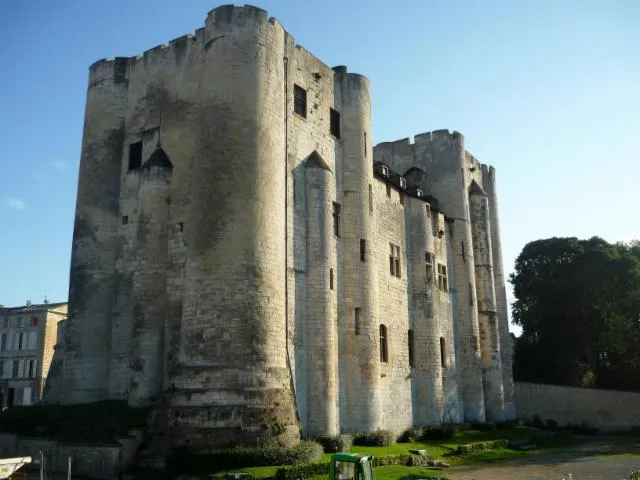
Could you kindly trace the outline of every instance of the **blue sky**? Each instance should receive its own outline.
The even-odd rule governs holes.
[[[640,129],[640,2],[633,0],[518,0],[407,0],[403,2],[340,0],[257,0],[252,2],[279,19],[295,40],[330,65],[347,65],[349,70],[365,74],[372,81],[374,142],[393,140],[440,128],[456,129],[465,135],[467,149],[481,161],[496,166],[505,264],[509,272],[517,255],[528,241],[551,236],[601,236],[610,241],[640,238],[638,177],[640,165],[636,142]],[[80,0],[0,2],[0,50],[4,73],[0,77],[0,304],[17,306],[26,300],[41,301],[46,293],[51,301],[66,300],[71,242],[88,67],[95,59],[135,55],[202,26],[207,12],[219,4],[209,1],[119,0],[104,2]]]

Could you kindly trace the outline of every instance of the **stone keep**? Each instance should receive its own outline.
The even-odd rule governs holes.
[[[124,398],[132,405],[163,405],[169,436],[175,444],[196,446],[262,440],[292,443],[303,433],[309,435],[389,429],[398,433],[409,426],[468,420],[500,420],[514,418],[511,360],[494,169],[481,164],[465,150],[463,136],[444,130],[372,147],[370,81],[341,67],[330,68],[298,45],[276,20],[256,7],[221,6],[208,14],[204,28],[136,56],[99,61],[90,67],[70,273],[69,321],[46,386],[45,402],[77,403]]]

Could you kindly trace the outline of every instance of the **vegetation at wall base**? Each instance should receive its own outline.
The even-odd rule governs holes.
[[[368,432],[358,433],[354,435],[353,440],[353,445],[368,446],[387,446],[392,445],[395,441],[395,436],[392,432],[385,430],[378,430],[373,432]]]
[[[240,447],[215,450],[208,452],[194,453],[184,449],[178,449],[174,451],[168,460],[168,469],[172,472],[178,472],[182,474],[193,474],[245,467],[262,466],[292,465],[309,463],[320,458],[323,452],[323,448],[318,442],[304,441],[298,445],[287,447],[268,446],[262,447]]]
[[[125,401],[106,400],[92,403],[73,405],[49,405],[15,406],[0,413],[0,431],[24,436],[54,439],[69,443],[104,444],[117,444],[117,438],[128,436],[130,430],[136,428],[145,428],[149,410],[145,408],[135,408],[128,406]]]
[[[353,444],[353,437],[348,434],[339,434],[341,435],[329,436],[322,436],[316,437],[312,439],[322,445],[325,453],[348,452],[351,448]]]

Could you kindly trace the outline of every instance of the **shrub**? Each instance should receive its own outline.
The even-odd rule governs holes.
[[[551,430],[553,430],[557,429],[558,426],[558,422],[552,419],[547,419],[546,424],[547,428]]]
[[[325,453],[342,452],[349,452],[353,443],[353,436],[346,434],[340,434],[342,435],[330,436],[324,436],[316,437],[315,440],[322,445]]]
[[[314,476],[326,476],[329,471],[329,463],[312,463],[310,464],[303,464],[280,468],[275,472],[274,480],[300,480],[307,479]]]
[[[482,442],[478,442],[464,445],[459,445],[456,451],[458,454],[462,454],[469,453],[475,451],[489,450],[493,449],[502,448],[506,448],[508,444],[508,441],[504,439],[500,439],[496,440]]]
[[[572,432],[575,435],[593,436],[597,436],[599,432],[598,428],[591,426],[588,422],[584,421],[579,424],[574,425],[574,424],[569,423],[564,427]]]
[[[640,470],[633,472],[628,476],[626,480],[640,480]]]
[[[471,424],[471,428],[475,430],[482,431],[491,431],[496,430],[497,426],[495,423],[491,422],[474,422]]]
[[[422,441],[444,439],[446,439],[454,437],[458,430],[458,427],[451,425],[444,425],[442,426],[438,426],[426,427],[423,429],[423,433],[420,439]]]
[[[410,443],[418,441],[423,435],[423,428],[414,427],[406,430],[398,437],[397,442],[400,443]]]
[[[395,436],[392,432],[385,430],[378,430],[373,432],[359,433],[354,436],[353,441],[354,444],[364,446],[388,446],[393,444],[395,440]]]
[[[297,445],[289,447],[277,447],[273,446],[259,447],[241,447],[216,450],[206,453],[193,453],[183,450],[175,451],[169,459],[169,466],[170,470],[182,473],[192,473],[207,472],[225,469],[258,466],[264,466],[298,464],[311,462],[322,456],[323,448],[319,443],[304,441]]]
[[[538,428],[544,428],[545,425],[539,415],[535,414],[533,418],[531,424],[533,427]]]

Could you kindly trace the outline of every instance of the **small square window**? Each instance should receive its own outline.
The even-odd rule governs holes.
[[[330,109],[330,132],[334,137],[339,139],[341,138],[340,131],[340,113],[334,109]]]
[[[305,118],[307,117],[307,94],[306,90],[299,86],[294,84],[294,112],[299,115]]]
[[[31,326],[38,326],[39,324],[39,320],[41,320],[37,317],[32,317],[31,320]]]

